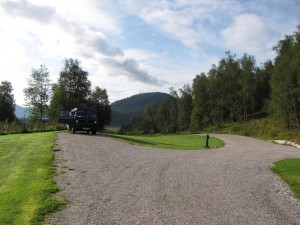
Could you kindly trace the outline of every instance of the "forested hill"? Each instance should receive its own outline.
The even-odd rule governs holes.
[[[21,118],[28,117],[28,115],[29,113],[27,108],[17,105],[15,107],[15,114],[17,118]]]
[[[151,93],[145,93],[134,95],[130,97],[114,102],[111,106],[112,110],[112,118],[111,125],[114,126],[119,126],[122,124],[126,124],[130,123],[133,117],[142,117],[143,115],[145,105],[152,104],[152,103],[159,104],[167,100],[167,98],[171,95],[169,95],[165,93],[157,92],[153,92]]]

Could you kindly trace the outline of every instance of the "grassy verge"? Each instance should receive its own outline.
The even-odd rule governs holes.
[[[274,172],[286,182],[291,188],[295,194],[295,195],[299,200],[300,198],[300,160],[299,158],[295,158],[293,159],[286,159],[276,162],[274,167],[272,169],[273,173]]]
[[[153,135],[108,135],[112,137],[120,139],[132,144],[137,145],[146,146],[156,148],[172,149],[181,150],[199,150],[208,149],[205,147],[206,143],[206,137],[188,134],[182,134],[180,135],[176,134],[166,135],[157,134]],[[211,137],[209,140],[209,147],[223,147],[225,143],[221,140],[216,138]]]
[[[52,197],[52,194],[58,191],[58,187],[54,184],[53,179],[54,172],[52,163],[54,158],[53,151],[55,132],[20,134],[0,136],[0,210],[0,224],[20,224],[24,225],[29,224],[41,224],[45,215],[58,209],[62,206],[63,201]]]
[[[263,119],[259,119],[255,120],[255,124],[250,120],[246,122],[234,123],[230,123],[224,124],[222,128],[218,129],[215,127],[211,127],[204,130],[204,132],[209,133],[218,133],[233,134],[253,137],[266,140],[286,140],[298,143],[300,143],[300,135],[296,132],[288,131],[279,123],[269,118],[265,118]]]

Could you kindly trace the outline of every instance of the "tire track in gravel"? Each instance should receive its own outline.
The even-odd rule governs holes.
[[[300,224],[300,203],[295,198],[287,186],[275,175],[269,170],[273,162],[284,158],[295,157],[300,157],[300,150],[295,148],[273,144],[252,138],[229,135],[213,135],[224,140],[226,144],[224,148],[201,151],[183,151],[156,149],[145,147],[135,146],[103,136],[79,135],[73,135],[66,133],[59,133],[57,143],[60,151],[56,152],[57,177],[56,181],[63,191],[59,193],[64,195],[69,203],[65,209],[52,215],[48,220],[49,224],[77,224],[81,225],[94,224],[216,224]]]

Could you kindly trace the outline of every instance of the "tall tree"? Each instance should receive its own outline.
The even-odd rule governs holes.
[[[242,104],[243,112],[243,120],[246,121],[248,117],[249,111],[251,110],[253,121],[254,123],[254,114],[256,103],[255,95],[257,88],[256,70],[257,70],[254,56],[251,56],[245,53],[239,61],[241,70],[241,75],[239,81],[241,89],[240,90],[240,99]]]
[[[237,59],[236,61],[236,55],[232,55],[229,51],[225,53],[228,56],[220,61],[217,70],[217,77],[218,75],[217,82],[219,86],[215,87],[220,89],[220,104],[221,116],[219,122],[223,119],[225,120],[228,119],[232,121],[236,121],[238,119],[240,110],[240,99],[238,94],[241,88],[237,81],[240,77],[240,69],[239,64]]]
[[[158,131],[157,125],[158,109],[158,104],[149,104],[145,106],[144,111],[144,119],[148,127],[149,134],[150,133],[154,133]]]
[[[272,74],[274,69],[274,65],[272,61],[268,60],[261,67],[256,70],[257,81],[256,98],[255,96],[256,102],[256,110],[266,112],[267,106],[267,104],[270,98],[271,89],[270,86],[270,82]]]
[[[61,85],[57,84],[53,84],[52,87],[52,93],[53,93],[50,101],[49,110],[49,115],[52,120],[56,120],[59,114],[59,111],[66,110],[66,111],[71,109],[71,107],[69,107],[68,98],[68,96],[66,90]]]
[[[57,83],[53,87],[53,96],[50,103],[51,113],[57,116],[60,110],[69,110],[75,107],[84,106],[88,105],[88,98],[91,93],[91,83],[88,79],[88,72],[84,71],[80,66],[80,62],[76,59],[69,58],[64,60],[64,65]]]
[[[169,90],[170,92],[169,94],[170,96],[165,103],[168,109],[169,113],[168,112],[169,117],[168,132],[168,133],[172,133],[177,131],[178,129],[178,103],[179,97],[177,92],[172,86]]]
[[[300,25],[297,32],[292,35],[288,35],[275,46],[274,49],[277,53],[277,58],[276,56],[275,63],[274,72],[271,81],[271,101],[270,108],[271,114],[279,119],[284,120],[288,129],[295,127],[299,133],[300,131],[300,73]]]
[[[157,124],[158,128],[161,133],[169,133],[170,119],[170,111],[168,107],[167,102],[162,102],[164,103],[160,103],[160,104],[157,111]]]
[[[34,121],[39,123],[40,124],[40,128],[42,131],[43,117],[47,114],[48,106],[47,104],[50,98],[50,86],[49,73],[47,68],[43,65],[42,65],[37,69],[32,69],[32,72],[29,79],[28,80],[28,87],[24,89],[25,100],[26,104],[30,109],[30,114]]]
[[[192,111],[192,91],[191,87],[187,84],[185,85],[184,85],[182,89],[179,89],[180,95],[180,97],[178,101],[178,125],[180,130],[190,130],[190,123]]]
[[[14,120],[15,118],[15,112],[14,114],[15,109],[15,105],[14,96],[12,93],[13,89],[11,83],[7,81],[2,81],[0,87],[0,121],[4,121],[8,120],[10,122]]]
[[[108,126],[111,121],[112,112],[111,111],[111,106],[109,101],[108,96],[106,89],[101,89],[100,87],[96,86],[92,92],[89,98],[89,105],[95,110],[98,121],[98,130],[100,131],[104,129],[106,124]]]
[[[196,76],[193,81],[192,90],[192,100],[193,108],[191,116],[191,129],[195,131],[198,131],[202,129],[207,125],[209,121],[211,116],[210,111],[210,102],[208,90],[209,90],[209,81],[207,77],[204,73],[199,74],[201,75],[196,75]]]

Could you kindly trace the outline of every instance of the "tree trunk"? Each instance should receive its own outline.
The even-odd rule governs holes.
[[[252,125],[255,126],[255,115],[254,117],[255,113],[254,108],[253,106],[252,115]]]
[[[244,107],[244,118],[243,119],[245,123],[247,119],[247,109],[245,105]]]
[[[298,133],[300,132],[299,121],[297,111],[295,100],[294,96],[292,93],[292,97],[294,112],[294,114],[296,122],[297,129]]]
[[[218,115],[219,113],[218,118],[218,127],[220,130],[221,126],[221,108],[219,103],[218,108]]]

